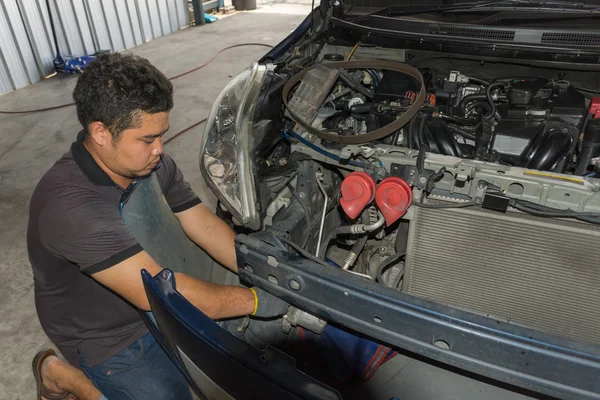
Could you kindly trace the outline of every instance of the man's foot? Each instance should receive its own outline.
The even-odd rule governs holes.
[[[36,380],[38,395],[37,399],[50,400],[68,400],[76,398],[67,391],[61,389],[61,374],[67,370],[69,366],[59,359],[54,351],[50,349],[37,353],[33,360],[32,364],[34,376]]]
[[[55,370],[60,367],[61,360],[57,357],[51,355],[44,359],[41,366],[41,371],[42,383],[49,389],[54,392],[64,392],[59,386],[57,376],[58,375]]]

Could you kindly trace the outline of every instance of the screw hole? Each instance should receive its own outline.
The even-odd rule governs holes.
[[[301,289],[301,285],[299,281],[295,279],[290,279],[288,283],[290,288],[293,290],[297,291]]]
[[[382,323],[382,319],[378,317],[374,317],[374,321],[377,323],[381,324]]]
[[[567,198],[570,197],[570,193],[565,193],[564,196],[565,197]]]
[[[442,340],[436,340],[433,344],[438,347],[446,350],[450,349],[450,346],[446,341]]]
[[[501,170],[497,170],[497,173],[503,175],[505,174],[505,172]]]
[[[267,360],[267,356],[263,354],[261,354],[259,358],[261,362],[266,362]]]
[[[274,266],[272,267],[276,267],[278,266],[278,262],[276,258],[274,256],[268,255],[267,261],[269,265]]]
[[[270,282],[274,284],[278,285],[278,279],[273,275],[269,275],[267,279]]]

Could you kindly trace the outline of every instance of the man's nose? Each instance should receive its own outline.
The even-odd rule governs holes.
[[[152,151],[152,155],[155,156],[160,156],[163,152],[163,137],[161,137],[157,140],[155,140],[155,144],[153,149]]]

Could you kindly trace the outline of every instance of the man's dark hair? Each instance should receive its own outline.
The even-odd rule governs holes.
[[[86,131],[89,124],[96,121],[101,122],[106,126],[113,136],[113,142],[117,142],[123,130],[140,127],[141,112],[151,114],[170,111],[173,106],[173,87],[170,81],[155,67],[146,59],[130,54],[110,53],[99,56],[85,68],[83,73],[78,80],[73,95],[77,110],[78,119]]]

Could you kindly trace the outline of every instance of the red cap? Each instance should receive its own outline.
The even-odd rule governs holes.
[[[408,183],[402,179],[395,177],[389,177],[381,181],[376,190],[376,202],[385,219],[388,226],[392,224],[406,213],[412,202],[412,192]]]
[[[353,172],[346,176],[341,185],[341,195],[340,204],[348,216],[352,219],[356,219],[364,209],[366,205],[374,200],[376,187],[375,182],[371,176],[363,172]]]

